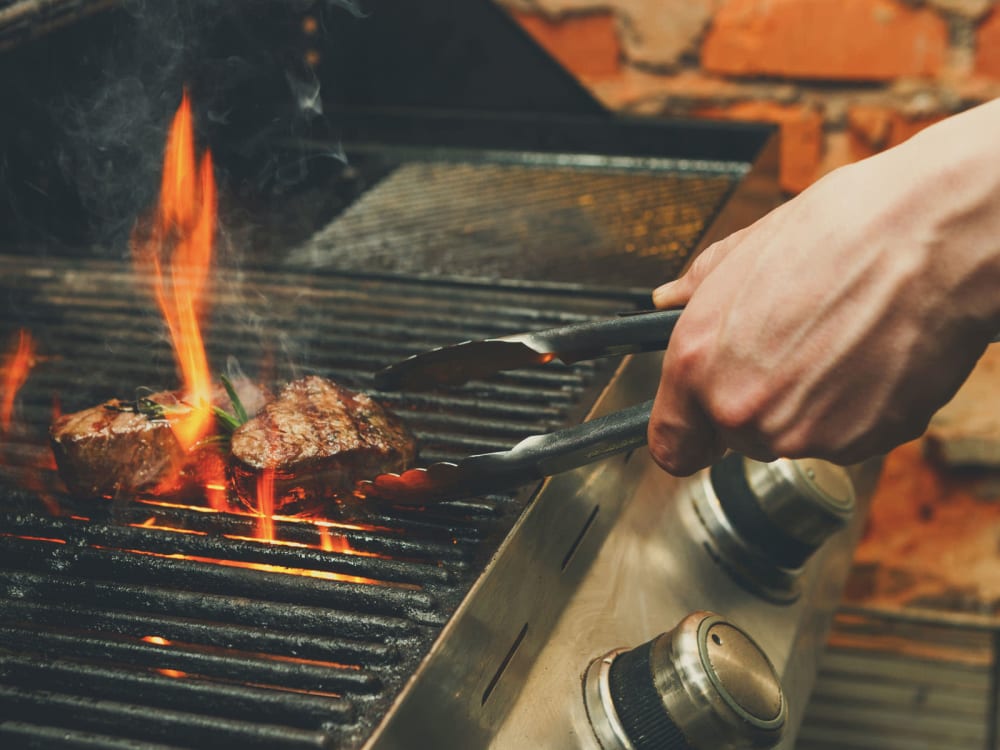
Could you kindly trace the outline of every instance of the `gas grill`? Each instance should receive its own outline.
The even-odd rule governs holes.
[[[5,340],[24,328],[35,339],[35,363],[15,400],[12,424],[0,440],[0,739],[18,747],[538,747],[743,747],[749,726],[759,747],[791,747],[864,512],[872,466],[841,475],[822,465],[728,463],[742,480],[706,473],[685,481],[669,478],[639,450],[509,493],[407,508],[339,501],[288,516],[149,496],[96,502],[67,496],[56,474],[46,437],[53,414],[176,385],[173,358],[142,274],[110,252],[70,241],[81,231],[53,191],[41,208],[19,195],[32,169],[52,185],[51,162],[27,150],[8,173],[6,213],[36,226],[40,216],[69,227],[49,243],[15,226],[0,258]],[[441,393],[379,392],[371,375],[386,364],[432,347],[607,317],[646,306],[651,286],[678,273],[700,248],[773,206],[774,135],[769,127],[627,120],[609,116],[489,3],[382,1],[366,19],[336,14],[320,70],[330,133],[268,139],[270,153],[321,162],[320,177],[274,202],[321,204],[312,233],[263,215],[257,234],[227,223],[231,245],[213,279],[206,346],[214,373],[241,371],[273,384],[314,372],[373,395],[405,419],[419,440],[421,464],[509,448],[528,435],[546,433],[651,397],[658,377],[657,355],[510,372]],[[654,707],[653,724],[667,733],[636,740],[627,693],[644,694],[621,667],[649,656],[615,656],[680,624],[668,641],[687,658],[700,652],[704,679],[718,692],[711,705]],[[129,22],[111,9],[14,51],[30,58],[42,44],[84,45],[83,35]],[[735,668],[715,661],[724,643],[736,649]],[[223,166],[236,181],[247,165],[235,156]],[[301,3],[285,13],[314,13],[321,4]],[[750,667],[766,691],[752,696]],[[731,500],[726,481],[747,497]],[[342,147],[346,162],[324,159]],[[744,717],[726,725],[735,705]],[[4,118],[7,136],[20,126]]]

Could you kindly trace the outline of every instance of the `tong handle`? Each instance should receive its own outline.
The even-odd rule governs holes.
[[[665,349],[682,310],[681,309],[648,311],[622,315],[616,318],[588,322],[540,331],[502,337],[500,341],[514,341],[524,343],[537,351],[557,353],[558,358],[567,365],[583,360]]]
[[[567,471],[646,444],[648,427],[653,401],[649,400],[631,407],[552,433],[527,437],[508,451],[470,456],[459,463],[459,469],[465,480],[463,483],[471,493],[483,490],[494,491],[514,487],[552,475]]]

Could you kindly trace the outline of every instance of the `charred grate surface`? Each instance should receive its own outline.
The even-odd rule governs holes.
[[[0,745],[48,747],[359,747],[377,724],[523,509],[528,494],[474,498],[421,511],[335,506],[317,518],[275,518],[273,544],[259,539],[257,516],[159,500],[81,501],[66,497],[53,470],[46,436],[54,405],[68,413],[116,396],[130,397],[138,387],[176,387],[172,358],[158,314],[126,263],[0,257],[0,291],[7,313],[0,330],[4,350],[23,327],[36,341],[36,362],[14,403],[13,424],[0,438]],[[246,373],[275,383],[312,371],[374,394],[405,418],[420,438],[422,463],[508,447],[523,437],[577,421],[606,382],[612,363],[514,372],[447,393],[402,394],[371,391],[371,372],[402,356],[453,341],[558,325],[609,314],[630,306],[628,297],[335,274],[234,270],[217,273],[206,343],[216,373],[234,356]]]
[[[644,289],[678,275],[737,181],[744,175],[745,165],[734,164],[708,172],[709,165],[694,162],[683,168],[596,168],[576,165],[472,163],[427,160],[403,164],[290,257],[294,265],[495,278],[514,278],[582,284],[591,287]],[[536,156],[548,162],[560,159],[557,153]]]

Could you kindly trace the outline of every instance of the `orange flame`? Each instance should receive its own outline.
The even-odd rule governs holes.
[[[331,534],[327,528],[319,525],[318,529],[321,543],[320,546],[323,551],[330,552],[334,551],[334,546]]]
[[[154,278],[154,293],[168,328],[177,363],[183,378],[186,397],[192,408],[189,412],[171,416],[171,424],[178,441],[187,451],[209,432],[213,423],[211,404],[212,381],[200,326],[203,309],[203,296],[211,269],[216,222],[216,189],[210,152],[206,150],[196,168],[191,108],[186,92],[170,129],[166,146],[159,204],[146,238],[133,237],[133,252],[138,264],[151,266]]]
[[[258,474],[256,487],[259,515],[257,533],[259,539],[271,542],[275,541],[274,526],[274,469],[264,469]]]
[[[36,363],[34,341],[27,331],[20,329],[18,336],[18,343],[16,348],[8,357],[2,371],[2,385],[0,385],[0,431],[7,434],[11,425],[16,395],[27,379],[29,373]]]
[[[323,551],[329,552],[346,553],[350,553],[354,552],[346,536],[341,534],[332,534],[327,527],[322,525],[318,527],[320,538],[320,545]]]

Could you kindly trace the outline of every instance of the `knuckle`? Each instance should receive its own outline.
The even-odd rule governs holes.
[[[715,424],[725,432],[744,433],[760,433],[762,411],[760,399],[753,396],[749,390],[739,389],[718,389],[706,394],[705,407],[709,417]]]
[[[686,327],[676,332],[670,343],[664,361],[664,377],[678,389],[690,387],[691,391],[695,390],[695,386],[708,382],[707,376],[710,372],[707,350],[698,339],[698,335],[692,335]],[[683,325],[683,319],[677,326]]]

